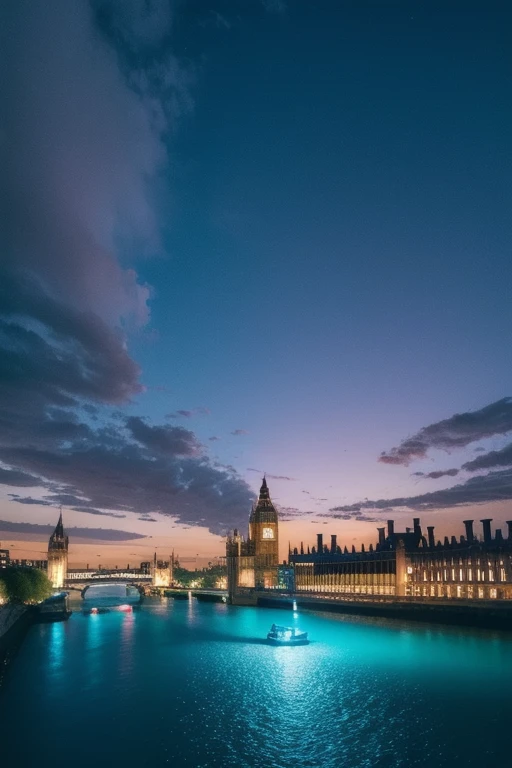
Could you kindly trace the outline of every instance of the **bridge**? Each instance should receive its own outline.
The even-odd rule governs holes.
[[[131,585],[151,585],[152,581],[152,574],[143,572],[139,569],[122,569],[106,570],[85,569],[81,570],[68,570],[65,580],[65,586],[69,588],[78,588],[95,583],[127,583]]]

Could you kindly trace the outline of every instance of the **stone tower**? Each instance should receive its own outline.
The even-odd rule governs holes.
[[[67,575],[68,557],[68,538],[65,534],[62,518],[62,512],[61,510],[57,525],[49,540],[47,575],[54,588],[61,589],[64,585],[64,581]]]
[[[157,560],[157,556],[155,552],[151,569],[152,581],[152,587],[168,587],[172,585],[174,577],[174,552],[168,561]]]
[[[277,567],[279,563],[278,518],[277,512],[270,498],[269,491],[265,476],[260,489],[259,499],[256,505],[252,510],[249,521],[249,540],[253,542],[254,552],[254,582],[256,588],[271,588],[277,586]]]

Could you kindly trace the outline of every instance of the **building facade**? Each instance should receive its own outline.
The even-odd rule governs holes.
[[[1,546],[1,542],[0,544],[0,569],[3,569],[8,567],[10,563],[10,551],[7,549],[2,549]]]
[[[47,575],[54,588],[58,589],[62,589],[67,574],[68,564],[68,538],[65,534],[62,519],[62,513],[61,511],[57,525],[49,540],[48,553],[48,562]]]
[[[17,559],[10,559],[10,565],[18,567],[36,568],[43,571],[47,572],[48,566],[48,560]]]
[[[336,536],[331,536],[330,545],[324,544],[322,534],[317,534],[317,544],[305,553],[303,545],[290,552],[289,560],[295,571],[295,591],[323,594],[411,597],[434,600],[439,599],[512,599],[512,521],[507,521],[508,535],[505,539],[498,528],[492,536],[490,519],[482,519],[483,533],[481,540],[476,539],[473,530],[473,520],[464,521],[465,534],[458,539],[454,536],[445,538],[443,543],[435,540],[433,526],[427,527],[427,536],[423,535],[419,518],[415,518],[412,527],[403,532],[395,532],[393,520],[388,521],[387,528],[378,528],[379,540],[366,551],[363,545],[360,550],[339,547]]]
[[[237,592],[241,588],[256,589],[272,589],[278,587],[279,539],[278,513],[271,500],[266,478],[263,478],[258,500],[250,512],[248,538],[244,539],[236,529],[228,538],[226,546],[227,579],[229,599],[233,602]]]
[[[155,551],[153,563],[151,567],[152,587],[169,587],[173,584],[174,578],[174,551],[168,561],[157,560],[157,556]]]

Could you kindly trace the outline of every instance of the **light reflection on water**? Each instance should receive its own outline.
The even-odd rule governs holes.
[[[0,699],[3,750],[16,764],[80,768],[93,764],[158,765],[263,767],[388,768],[506,765],[509,753],[507,731],[512,713],[509,691],[512,683],[512,635],[334,615],[294,614],[268,609],[235,608],[220,604],[155,599],[146,601],[138,613],[74,614],[68,623],[39,626],[30,631],[7,677]],[[266,633],[273,622],[294,624],[309,632],[312,644],[299,647],[270,647],[265,642]],[[53,741],[56,724],[74,744],[80,732],[79,749],[55,751]],[[25,722],[31,722],[31,742],[24,737]],[[16,714],[22,705],[27,715],[23,723]]]

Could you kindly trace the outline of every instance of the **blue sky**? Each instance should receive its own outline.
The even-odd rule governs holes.
[[[34,391],[30,376],[41,383],[32,419],[20,421],[9,375],[2,399],[12,431],[2,444],[1,467],[42,479],[43,485],[14,487],[8,475],[1,509],[4,520],[47,523],[61,500],[70,523],[87,527],[91,509],[111,516],[108,526],[166,535],[169,518],[192,527],[173,529],[172,536],[202,536],[204,553],[222,548],[218,535],[234,522],[244,522],[261,472],[294,479],[269,481],[277,503],[288,510],[290,538],[304,535],[318,512],[331,518],[339,507],[367,505],[344,521],[331,520],[340,536],[371,541],[380,507],[367,501],[406,500],[486,476],[479,468],[433,479],[428,473],[462,467],[478,454],[506,447],[512,427],[509,404],[511,365],[510,152],[509,54],[505,32],[511,13],[505,4],[324,2],[97,2],[89,5],[69,2],[45,14],[41,3],[15,3],[8,10],[10,79],[1,98],[11,110],[5,128],[11,199],[6,267],[15,300],[5,313],[12,338],[4,349],[35,360],[21,333],[34,331],[53,348],[69,352],[64,384],[46,369],[23,368],[20,403]],[[430,425],[484,409],[476,430],[452,446],[431,442],[423,455],[394,465],[377,459]],[[448,509],[440,496],[427,508],[449,531],[482,492],[464,485],[463,500]],[[499,475],[499,497],[482,499],[498,521],[504,520],[512,493],[510,477]],[[86,316],[102,323],[83,360]],[[405,520],[418,506],[397,504],[392,514]],[[96,387],[78,381],[86,366],[94,373]]]

